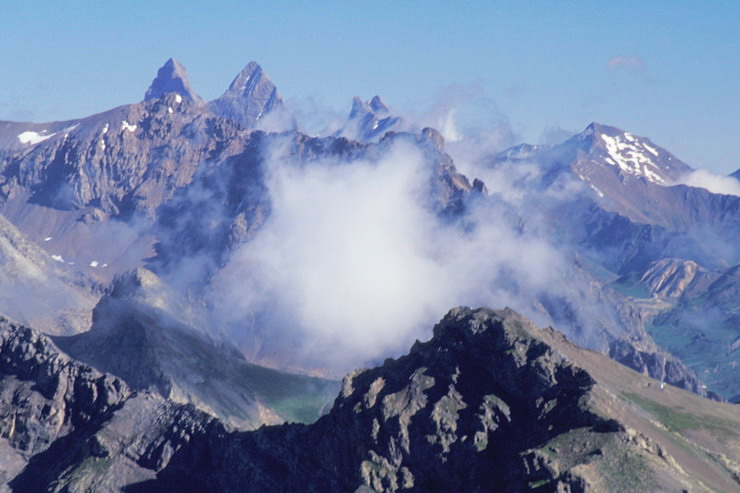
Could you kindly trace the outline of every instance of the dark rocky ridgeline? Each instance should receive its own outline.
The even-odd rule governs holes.
[[[68,439],[54,435],[35,453],[28,453],[29,465],[8,475],[13,491],[451,491],[740,491],[740,466],[734,458],[740,450],[740,422],[732,405],[714,402],[641,376],[594,352],[578,349],[553,329],[538,329],[513,311],[459,308],[451,311],[435,328],[432,341],[415,344],[409,354],[375,369],[355,371],[347,377],[331,412],[312,425],[281,425],[248,432],[227,432],[219,422],[185,405],[176,405],[148,393],[133,394],[118,380],[100,374],[57,353],[48,340],[25,329],[4,330],[1,357],[3,361],[2,388],[23,387],[32,399],[39,399],[49,372],[41,371],[60,361],[76,375],[90,375],[99,387],[120,389],[115,393],[98,389],[98,400],[76,397],[66,400],[70,415],[82,413],[88,418],[75,422]],[[44,350],[15,349],[25,337]],[[3,406],[12,401],[12,393],[3,392]],[[22,454],[18,439],[9,443]],[[5,444],[8,433],[4,427],[1,443]]]
[[[3,483],[19,472],[26,462],[31,461],[22,474],[30,488],[39,480],[52,480],[59,470],[55,468],[75,446],[76,442],[93,433],[102,426],[132,393],[121,380],[78,363],[60,353],[50,340],[27,328],[2,319],[0,323],[0,434],[4,459],[0,465]],[[30,471],[48,467],[46,478],[36,478]]]

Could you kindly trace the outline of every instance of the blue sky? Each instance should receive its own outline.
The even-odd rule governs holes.
[[[507,123],[519,140],[538,142],[558,129],[576,133],[592,121],[613,125],[650,138],[692,165],[726,174],[740,167],[740,2],[654,1],[589,2],[475,1],[464,2],[418,1],[271,1],[155,2],[3,1],[0,22],[0,119],[42,121],[76,118],[140,100],[159,66],[172,55],[187,67],[194,88],[206,99],[216,98],[251,59],[260,62],[287,100],[298,106],[308,100],[346,114],[355,95],[368,99],[378,93],[399,112],[419,112],[455,95],[468,94],[468,106],[477,106],[480,119]]]

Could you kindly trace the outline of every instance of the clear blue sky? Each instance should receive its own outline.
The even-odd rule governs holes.
[[[195,90],[206,99],[216,98],[250,59],[260,63],[288,100],[312,99],[346,113],[355,94],[367,99],[378,93],[400,112],[429,105],[449,86],[478,88],[524,141],[537,142],[551,127],[580,132],[591,120],[613,125],[653,139],[692,165],[727,174],[740,166],[740,1],[501,2],[495,1],[292,1],[131,1],[124,2],[0,0],[0,119],[42,121],[76,118],[140,100],[159,66],[173,56],[187,67]]]

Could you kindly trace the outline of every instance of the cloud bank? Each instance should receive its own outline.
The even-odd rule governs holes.
[[[716,175],[706,170],[698,170],[682,177],[677,183],[699,188],[703,188],[713,193],[740,196],[740,181],[731,176]]]
[[[426,208],[429,179],[435,170],[420,148],[400,140],[379,158],[343,162],[332,160],[308,163],[295,163],[280,149],[272,149],[268,162],[271,217],[253,240],[241,246],[213,281],[210,302],[223,330],[253,358],[266,363],[290,361],[300,368],[329,367],[339,373],[358,365],[404,351],[415,338],[428,338],[430,327],[451,307],[462,304],[470,305],[511,306],[526,311],[530,306],[520,306],[520,299],[531,299],[557,277],[562,263],[560,253],[544,242],[520,232],[482,200],[460,224],[443,223],[434,212]]]

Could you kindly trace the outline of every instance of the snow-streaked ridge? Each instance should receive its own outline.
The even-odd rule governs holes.
[[[660,174],[660,167],[656,164],[648,153],[652,154],[657,157],[658,153],[655,149],[645,144],[631,134],[626,133],[622,136],[618,135],[612,136],[602,132],[599,137],[604,141],[609,158],[604,159],[608,164],[619,167],[621,171],[637,176],[642,176],[654,183],[661,184],[665,184],[666,180]]]
[[[17,137],[22,144],[29,144],[34,145],[44,141],[56,135],[56,133],[52,133],[44,136],[45,130],[40,133],[33,131],[26,131],[21,133]]]

